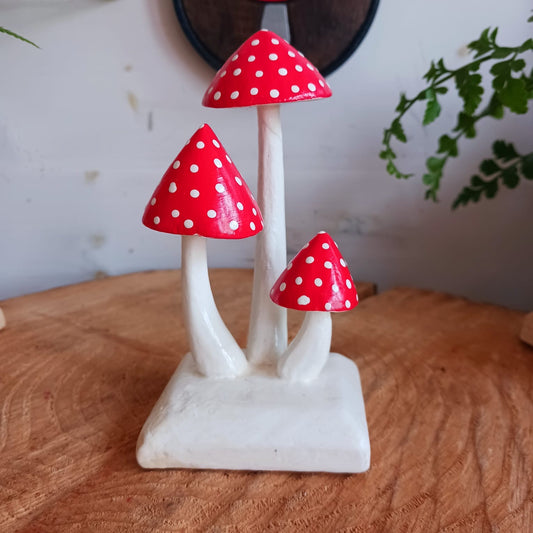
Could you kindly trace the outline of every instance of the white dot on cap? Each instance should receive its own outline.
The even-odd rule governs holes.
[[[321,278],[315,278],[314,283],[317,287],[323,286],[322,285],[323,283]]]
[[[271,40],[272,44],[277,45],[279,44],[279,40],[275,38],[272,38]]]
[[[239,92],[237,91],[233,91],[230,96],[230,98],[234,100],[238,98],[239,94]]]
[[[233,230],[234,230],[238,229],[239,225],[238,225],[237,221],[233,220],[231,222],[230,220],[229,227]]]
[[[295,85],[292,85],[291,87],[291,91],[294,93],[298,93],[300,90],[299,86]]]
[[[160,219],[157,215],[153,220],[154,224],[156,224],[156,225],[160,223]]]
[[[220,77],[222,78],[223,77],[227,74],[227,71],[225,70],[224,69],[221,73]]]
[[[215,210],[212,209],[207,211],[207,216],[212,219],[213,218],[215,218],[217,214]]]
[[[198,165],[194,164],[190,166],[190,171],[193,173],[197,173],[199,169]]]
[[[215,92],[214,97],[213,95],[214,100],[219,100],[221,96],[221,92],[220,91],[216,91],[218,92]]]
[[[286,284],[287,283],[283,282],[281,283],[279,288],[282,293],[286,288]]]
[[[238,185],[241,186],[242,186],[242,182],[243,183],[241,179],[237,176],[235,176],[235,180]]]
[[[300,51],[298,51],[298,54],[303,57],[304,57],[304,54]]]
[[[232,161],[228,154],[226,154],[226,158],[229,163],[232,163]]]
[[[325,83],[321,80],[319,80],[319,82],[320,86],[324,88],[325,87]]]
[[[241,68],[238,68],[234,70],[233,73],[234,76],[237,76],[241,74],[242,70]]]
[[[309,90],[313,92],[316,91],[316,87],[313,83],[309,83],[308,86]]]
[[[255,231],[256,227],[254,222],[250,222],[250,229],[253,231]]]
[[[359,298],[357,294],[356,295],[356,301],[359,302]]]
[[[272,61],[274,61],[278,59],[278,55],[274,53],[270,53],[272,54],[269,54],[269,59]]]
[[[216,157],[213,161],[213,163],[214,163],[216,167],[221,168],[222,166],[222,165],[221,161],[217,158]]]
[[[248,58],[248,62],[252,62],[255,61],[256,57],[254,55],[250,55]]]
[[[295,70],[299,72],[302,72],[303,70],[303,68],[299,65],[295,65]]]
[[[193,189],[190,192],[190,196],[193,198],[198,198],[200,194],[199,190]]]
[[[323,249],[329,249],[330,247],[328,243],[323,243],[322,246]]]
[[[296,54],[292,51],[289,50],[288,53],[288,55],[292,58],[296,57]]]
[[[314,69],[313,65],[312,65],[309,63],[306,64],[306,65],[309,70],[314,71]]]
[[[263,71],[259,70],[255,72],[255,76],[259,78],[263,76]]]
[[[189,229],[193,227],[194,224],[192,220],[188,219],[184,221],[184,226]]]
[[[244,208],[243,204],[241,202],[237,202],[237,204],[236,204],[238,209],[242,211]]]
[[[156,199],[154,196],[151,200],[151,202],[150,202],[152,206],[155,205],[156,201]]]
[[[348,289],[351,289],[352,288],[352,284],[350,280],[348,279],[347,278],[345,282]]]
[[[173,218],[177,218],[179,215],[180,214],[178,210],[177,209],[173,209],[175,210],[172,210],[171,215]]]
[[[305,261],[306,261],[307,264],[310,264],[314,262],[314,257],[312,256],[308,256]]]
[[[252,208],[252,211],[254,215],[257,215],[257,212],[255,208]]]
[[[317,233],[319,234],[325,234],[326,232],[322,230]]]
[[[196,143],[196,147],[199,149],[203,149],[205,146],[204,142],[200,141],[199,141]]]
[[[284,76],[286,76],[288,72],[287,69],[283,68],[280,68],[278,71],[279,75]]]
[[[181,164],[179,160],[176,160],[173,164],[173,168],[176,169],[178,169],[180,165]]]
[[[346,300],[345,303],[345,307],[348,308],[351,306],[351,302],[348,300]]]
[[[220,144],[217,140],[214,139],[213,138],[212,143],[216,148],[220,148]]]
[[[344,267],[348,266],[347,265],[346,261],[342,258],[340,260],[340,264]]]
[[[328,269],[331,269],[332,267],[332,263],[330,261],[326,261],[325,263],[324,261],[324,267]]]
[[[215,186],[216,191],[220,193],[224,193],[225,192],[225,188],[223,184],[219,183],[218,182]]]
[[[270,96],[273,98],[277,98],[279,95],[279,91],[276,89],[272,89],[270,92]]]
[[[254,88],[256,87],[250,89],[250,94],[255,96],[256,95],[258,94],[258,88]]]
[[[293,265],[292,261],[291,263],[288,264],[287,269],[288,270],[292,269]]]
[[[259,39],[254,39],[251,43],[252,46],[257,46],[259,43],[260,42]]]
[[[168,189],[170,193],[175,193],[177,189],[177,186],[175,182],[171,182]]]
[[[297,303],[300,305],[306,305],[310,303],[310,299],[308,296],[304,295],[303,295],[298,298]]]
[[[332,291],[336,293],[339,292],[339,288],[338,285],[334,284],[332,286]]]
[[[302,277],[298,276],[297,278],[296,276],[295,282],[297,285],[301,285],[303,281]]]
[[[232,57],[232,61],[236,61],[238,58],[239,57],[238,54],[236,54]]]
[[[332,307],[331,302],[330,304],[329,302],[325,304],[325,308],[327,311],[331,310]]]

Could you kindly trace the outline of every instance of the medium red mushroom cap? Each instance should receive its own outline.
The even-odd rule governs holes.
[[[219,70],[204,96],[202,103],[205,107],[224,108],[273,104],[330,97],[332,93],[326,81],[316,68],[299,52],[282,38],[269,30],[261,30],[247,39]]]
[[[355,307],[358,303],[357,291],[352,277],[346,263],[332,238],[326,232],[320,232],[296,255],[275,283],[270,293],[271,300],[280,306],[292,309],[308,311],[346,311]]]
[[[217,137],[208,125],[204,124],[194,134],[167,170],[146,207],[142,220],[143,224],[149,228],[162,232],[184,235],[200,235],[205,237],[227,239],[239,239],[256,235],[263,227],[262,217],[257,204],[244,180]]]

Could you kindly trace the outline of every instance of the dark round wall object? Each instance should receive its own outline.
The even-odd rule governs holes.
[[[365,36],[374,18],[379,0],[288,0],[286,4],[291,36],[291,44],[303,53],[324,75],[328,75],[345,62],[357,48]],[[173,0],[178,18],[187,37],[199,54],[215,69],[219,69],[227,58],[252,34],[261,28],[261,23],[266,2],[253,0]]]

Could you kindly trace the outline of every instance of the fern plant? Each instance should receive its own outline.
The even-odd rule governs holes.
[[[29,44],[37,48],[39,48],[39,46],[35,44],[35,43],[20,35],[4,27],[0,27],[0,32],[20,40]]]
[[[396,109],[396,114],[389,127],[384,130],[383,145],[380,157],[385,160],[388,173],[400,179],[410,178],[413,174],[403,172],[396,165],[396,154],[391,146],[394,140],[406,143],[407,138],[401,122],[406,113],[418,102],[425,102],[425,110],[422,123],[425,126],[435,121],[441,113],[442,98],[453,84],[462,103],[453,131],[440,135],[436,154],[426,160],[426,172],[421,179],[426,187],[425,198],[437,201],[439,189],[445,166],[449,159],[459,155],[458,142],[462,137],[474,138],[477,132],[478,122],[487,117],[502,119],[506,110],[518,114],[527,114],[529,100],[533,99],[533,69],[527,73],[525,57],[533,51],[533,39],[529,38],[517,47],[500,46],[496,41],[498,29],[486,28],[478,39],[468,44],[468,48],[473,57],[471,62],[457,69],[448,69],[442,59],[432,63],[424,78],[428,85],[411,99],[402,93]],[[479,201],[482,197],[494,198],[502,186],[512,189],[516,188],[522,179],[533,180],[533,152],[520,154],[512,144],[499,139],[492,146],[492,157],[484,160],[479,167],[480,173],[471,177],[469,183],[458,194],[452,205],[452,209]],[[480,68],[483,63],[491,64],[489,72],[492,90],[485,107],[480,109],[484,92],[483,79]],[[527,22],[533,22],[532,15]]]

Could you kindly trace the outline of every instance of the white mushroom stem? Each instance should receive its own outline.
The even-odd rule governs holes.
[[[246,369],[248,364],[243,352],[225,325],[216,307],[211,289],[208,275],[206,245],[206,238],[201,236],[182,236],[182,277],[183,307],[191,352],[201,373],[210,377],[232,377],[242,374]]]
[[[255,258],[253,294],[247,350],[248,359],[255,364],[270,363],[275,364],[287,346],[287,315],[285,309],[274,304],[271,300],[269,294],[273,285],[286,266],[285,192],[284,183],[282,136],[279,104],[273,105],[258,106],[259,154],[258,181],[258,203],[264,219],[264,230],[257,235]]]
[[[306,315],[303,323],[298,333],[280,359],[278,365],[278,374],[284,379],[291,381],[311,381],[319,375],[326,363],[330,351],[332,328],[331,314],[329,312],[309,311]]]

